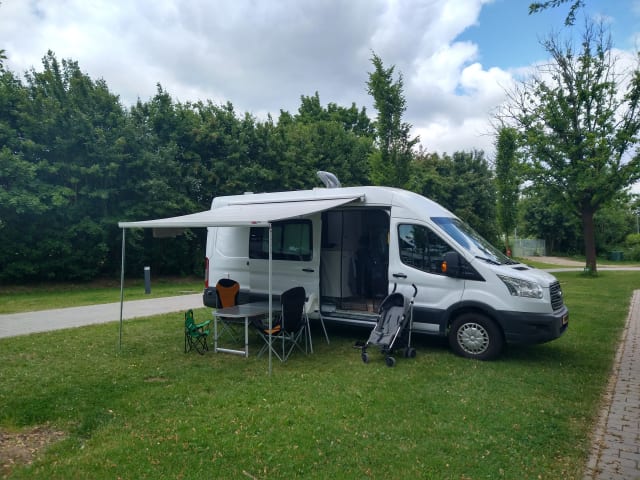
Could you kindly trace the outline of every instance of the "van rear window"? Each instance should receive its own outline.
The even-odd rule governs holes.
[[[273,260],[303,261],[310,261],[312,258],[312,224],[310,220],[288,220],[281,222],[275,222],[272,226],[272,256]],[[268,228],[252,227],[250,231],[249,254],[249,258],[254,259],[269,259],[269,247]]]

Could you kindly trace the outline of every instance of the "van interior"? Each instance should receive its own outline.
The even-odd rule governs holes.
[[[338,316],[343,317],[376,314],[379,306],[388,293],[388,270],[390,215],[389,209],[377,208],[350,208],[323,212],[322,217],[322,236],[320,270],[320,305],[323,316]]]

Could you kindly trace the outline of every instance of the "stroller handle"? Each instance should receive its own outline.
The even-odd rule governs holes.
[[[413,287],[414,291],[412,298],[412,301],[417,296],[418,290],[415,284],[412,283],[411,286]],[[397,288],[397,283],[394,283],[394,285],[393,289],[391,293],[395,293]]]

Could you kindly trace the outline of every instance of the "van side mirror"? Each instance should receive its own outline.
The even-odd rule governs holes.
[[[452,277],[459,277],[460,275],[461,262],[460,253],[453,251],[445,252],[441,267],[442,272],[446,275]]]

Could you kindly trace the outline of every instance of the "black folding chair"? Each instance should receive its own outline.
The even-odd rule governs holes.
[[[262,355],[270,346],[273,353],[283,362],[287,360],[295,347],[306,354],[308,349],[308,319],[304,310],[306,295],[304,287],[295,287],[282,293],[281,298],[281,312],[270,330],[263,320],[255,320],[254,324],[265,343],[258,356]],[[304,349],[300,343],[304,338]]]

